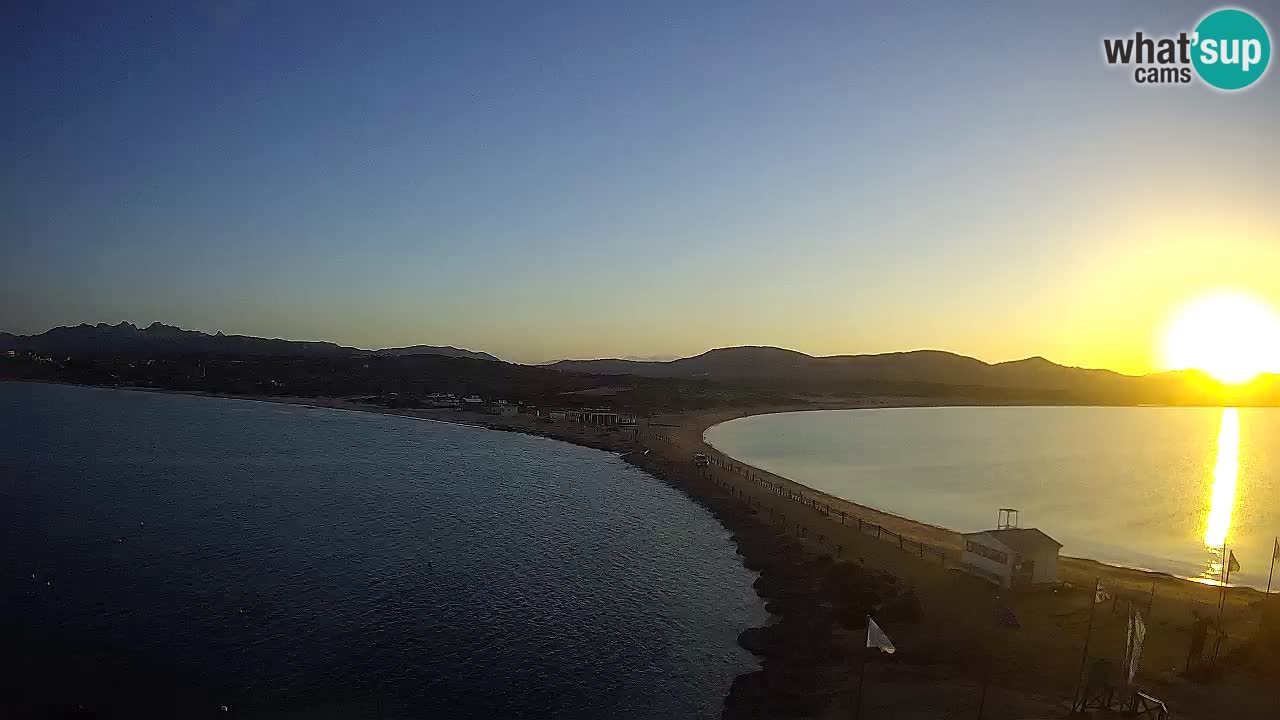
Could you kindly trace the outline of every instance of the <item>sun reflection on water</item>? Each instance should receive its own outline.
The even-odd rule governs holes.
[[[1222,549],[1228,539],[1235,501],[1239,470],[1239,443],[1240,437],[1239,416],[1237,408],[1224,408],[1221,417],[1210,501],[1203,539],[1205,545],[1211,552],[1210,560],[1203,577],[1208,580],[1219,581],[1222,573]]]

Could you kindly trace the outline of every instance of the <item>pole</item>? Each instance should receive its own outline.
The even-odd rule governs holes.
[[[1273,553],[1271,559],[1270,568],[1266,592],[1265,591],[1264,598],[1270,595],[1270,593],[1276,557],[1274,550],[1277,546],[1280,546],[1280,535],[1275,540],[1273,546]]]
[[[1156,582],[1153,580],[1146,611],[1147,617],[1149,621],[1151,618],[1151,609],[1153,604],[1154,596],[1156,588]]]
[[[1229,576],[1229,551],[1228,546],[1224,539],[1224,545],[1222,551],[1222,568],[1220,574],[1222,581],[1223,592],[1220,597],[1220,608],[1225,599],[1225,588],[1228,576]]]
[[[1078,674],[1076,690],[1073,696],[1073,712],[1077,709],[1077,705],[1084,705],[1080,702],[1081,686],[1084,676],[1092,630],[1098,592],[1100,588],[1100,578],[1095,578],[1095,590],[1089,599],[1090,607],[1090,611],[1085,643],[1082,652],[1080,670]]]
[[[977,720],[982,720],[985,707],[985,701],[989,685],[992,660],[989,656],[986,671],[984,674],[979,707],[978,709]]]
[[[1216,636],[1213,657],[1213,662],[1216,666],[1221,640],[1223,635],[1222,626],[1223,613],[1225,605],[1227,585],[1230,575],[1230,556],[1226,545],[1224,543],[1222,563],[1223,563],[1222,585],[1220,599],[1218,618],[1216,628]]]
[[[862,707],[863,689],[867,659],[864,652],[864,657],[860,667],[859,681],[858,686],[855,710],[855,720],[860,720]]]

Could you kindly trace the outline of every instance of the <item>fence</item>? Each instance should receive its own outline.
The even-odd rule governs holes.
[[[912,539],[878,524],[867,521],[815,496],[797,490],[791,485],[773,480],[733,460],[719,451],[707,452],[709,464],[721,471],[737,475],[774,494],[819,512],[828,519],[850,529],[856,527],[860,536],[869,537],[897,545],[900,550],[916,555],[920,558],[946,565],[949,555],[944,549]],[[809,528],[800,523],[795,523],[795,529],[801,537],[812,539],[835,550],[838,556],[844,549],[824,533]],[[712,472],[709,477],[716,485],[728,491],[758,510],[761,505],[739,491],[734,484],[719,480]],[[673,448],[676,444],[668,435],[656,434],[652,438]],[[786,516],[782,515],[781,522],[789,531],[793,528],[787,523]]]

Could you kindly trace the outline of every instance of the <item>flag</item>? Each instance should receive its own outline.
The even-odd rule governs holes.
[[[877,648],[882,652],[886,654],[892,654],[897,650],[888,637],[880,627],[868,616],[867,638],[866,647],[871,648]]]
[[[1104,590],[1100,584],[1097,587],[1094,601],[1095,605],[1101,603],[1111,598],[1111,595]]]
[[[1146,633],[1146,628],[1140,614],[1136,611],[1132,611],[1130,615],[1127,632],[1126,655],[1124,666],[1128,684],[1133,686],[1137,675]]]
[[[1239,571],[1241,569],[1239,564],[1234,554],[1234,551],[1229,551],[1228,573],[1235,572]]]
[[[1002,604],[996,606],[994,613],[995,624],[1000,627],[1004,627],[1014,629],[1020,629],[1021,625],[1010,607]]]

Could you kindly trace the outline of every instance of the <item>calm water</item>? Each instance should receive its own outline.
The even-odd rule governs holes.
[[[401,418],[263,403],[0,382],[0,627],[7,657],[21,664],[1,679],[0,710],[17,702],[144,709],[174,717],[444,717],[716,717],[733,676],[757,666],[734,642],[740,629],[763,622],[764,611],[725,531],[710,515],[664,485],[609,454],[547,440]]]
[[[789,413],[740,419],[709,429],[706,439],[729,455],[837,496],[919,520],[964,531],[994,528],[1000,506],[1021,509],[1021,525],[1040,527],[1065,545],[1063,553],[1192,577],[1217,573],[1219,555],[1206,548],[1227,541],[1243,567],[1231,580],[1262,587],[1267,580],[1273,536],[1280,532],[1280,409],[1145,408],[1068,408],[912,408]]]

